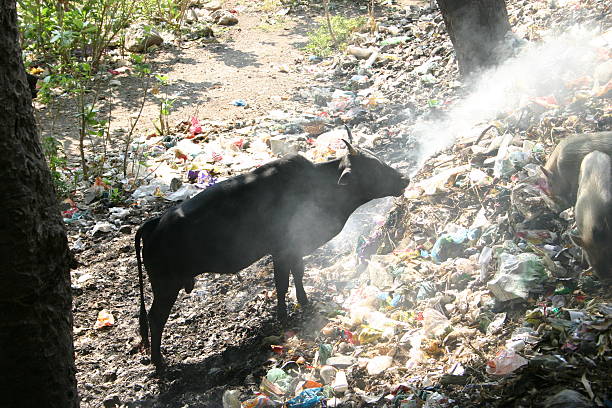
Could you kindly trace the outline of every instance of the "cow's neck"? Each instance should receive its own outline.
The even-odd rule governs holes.
[[[318,180],[323,182],[324,186],[318,192],[319,201],[324,205],[329,205],[329,211],[334,212],[338,211],[343,213],[347,211],[351,213],[360,206],[366,203],[369,200],[365,200],[349,188],[345,186],[338,185],[338,179],[340,178],[341,172],[339,168],[341,159],[336,159],[330,161],[316,164],[317,171],[321,173]]]

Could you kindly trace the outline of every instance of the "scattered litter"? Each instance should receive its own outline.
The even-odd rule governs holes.
[[[105,327],[110,327],[114,326],[115,322],[115,320],[113,316],[108,310],[104,309],[102,309],[99,313],[97,317],[97,319],[94,325],[94,329],[101,329]]]

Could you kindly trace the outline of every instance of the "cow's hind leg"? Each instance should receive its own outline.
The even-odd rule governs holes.
[[[277,294],[277,316],[282,323],[286,323],[287,319],[286,295],[288,290],[289,282],[290,264],[287,258],[283,256],[279,256],[273,255],[274,269],[274,275]]]
[[[151,360],[155,366],[160,367],[163,362],[160,349],[162,334],[172,307],[176,300],[180,287],[181,286],[173,284],[169,285],[167,281],[165,286],[156,289],[154,286],[154,299],[149,312],[149,318],[151,337]]]
[[[293,276],[296,289],[296,295],[297,299],[301,306],[305,307],[308,305],[308,301],[306,293],[304,289],[303,283],[304,265],[302,257],[295,257],[291,263],[291,272]]]

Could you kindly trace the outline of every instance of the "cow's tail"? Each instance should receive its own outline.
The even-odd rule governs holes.
[[[135,247],[137,262],[139,277],[140,301],[140,305],[139,324],[142,343],[145,348],[149,348],[149,326],[144,297],[144,283],[142,270],[141,251],[141,242],[142,238],[147,236],[159,223],[160,217],[156,217],[145,222],[137,231],[135,237]]]

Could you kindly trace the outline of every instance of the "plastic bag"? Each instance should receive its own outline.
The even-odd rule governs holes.
[[[450,324],[450,321],[443,314],[436,310],[431,308],[424,310],[423,315],[423,328],[426,336],[431,338],[440,336],[444,334],[447,328]]]
[[[495,276],[487,285],[488,288],[499,301],[506,301],[519,298],[527,299],[530,291],[538,287],[547,277],[542,260],[536,255],[532,253],[523,253],[515,255],[504,252],[499,256],[500,260],[499,270]]]
[[[511,350],[504,349],[498,353],[494,359],[488,362],[486,370],[488,374],[497,375],[504,375],[508,374],[525,365],[528,364],[528,360],[519,355],[515,351]]]
[[[324,397],[322,394],[323,388],[311,388],[303,391],[296,397],[286,402],[288,408],[308,408],[316,406]]]

